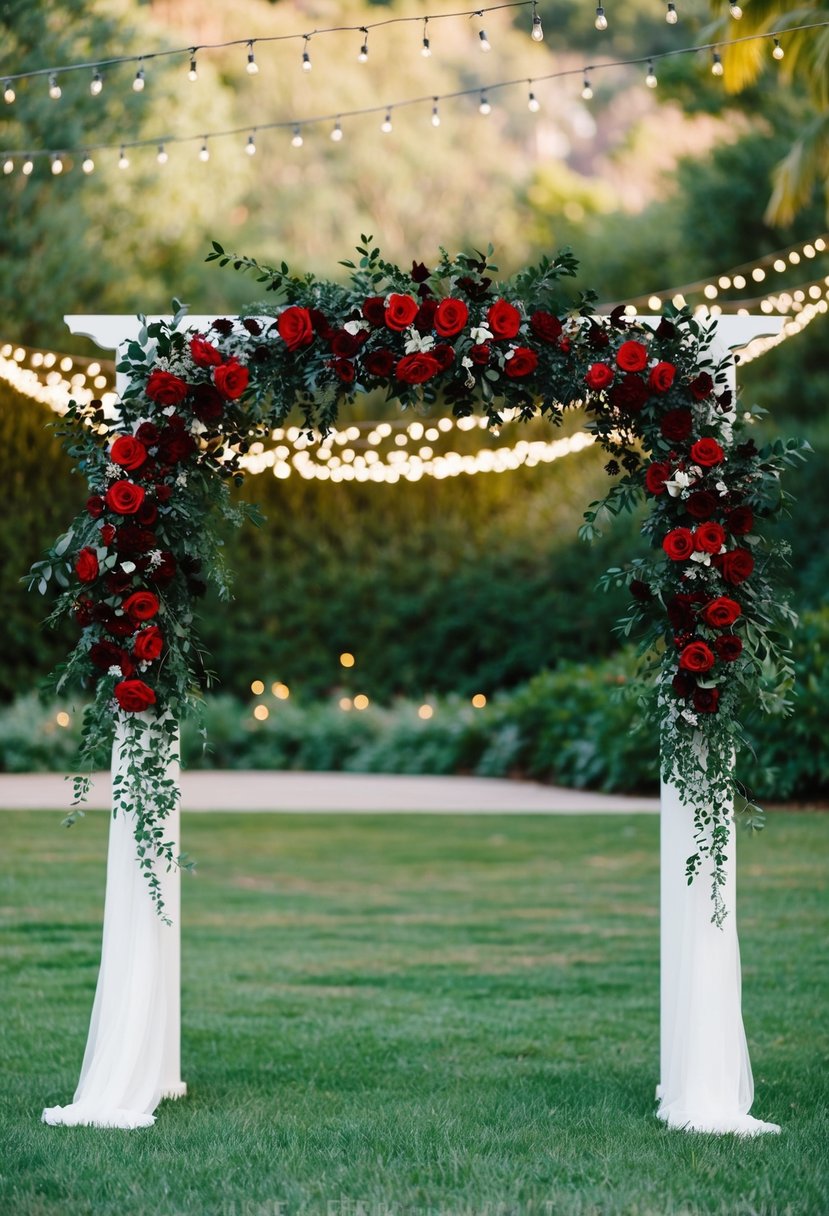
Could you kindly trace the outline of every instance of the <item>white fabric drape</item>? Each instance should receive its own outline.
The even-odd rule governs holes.
[[[172,923],[166,925],[158,915],[145,878],[137,863],[132,816],[126,816],[115,804],[110,829],[101,963],[85,1054],[77,1089],[72,1104],[44,1109],[42,1119],[49,1124],[130,1128],[147,1127],[155,1121],[153,1113],[162,1097],[181,1097],[187,1090],[180,1077],[180,871],[159,868],[166,914]],[[122,733],[116,726],[112,763],[113,777],[123,770]],[[165,839],[173,841],[178,854],[179,807],[166,822]],[[177,751],[167,773],[178,783]]]
[[[740,957],[736,923],[735,827],[732,823],[727,855],[727,881],[722,893],[728,913],[721,929],[712,923],[711,893],[705,867],[690,886],[685,881],[685,860],[697,851],[693,831],[694,809],[682,801],[674,784],[663,782],[661,794],[661,1077],[658,1114],[669,1126],[699,1132],[730,1133],[746,1136],[779,1131],[779,1126],[749,1116],[754,1094],[753,1079],[742,1018]]]

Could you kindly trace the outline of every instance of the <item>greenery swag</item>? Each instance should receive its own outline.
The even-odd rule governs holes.
[[[653,327],[622,315],[598,316],[590,292],[569,300],[562,286],[578,266],[569,250],[498,283],[488,254],[443,256],[436,268],[392,266],[364,237],[346,286],[228,254],[216,242],[208,259],[254,273],[272,298],[238,319],[219,318],[205,334],[182,329],[183,309],[169,322],[145,323],[118,366],[129,382],[116,411],[73,403],[59,426],[66,446],[90,486],[86,508],[28,575],[32,589],[60,589],[50,622],[72,614],[82,630],[77,645],[55,675],[59,690],[72,680],[95,691],[85,719],[81,761],[85,766],[118,722],[129,762],[117,803],[134,816],[139,859],[162,911],[156,864],[181,865],[164,825],[179,793],[167,770],[178,719],[198,707],[210,675],[197,639],[195,602],[211,581],[229,595],[220,521],[238,524],[256,512],[232,499],[231,484],[241,482],[243,454],[298,410],[308,431],[326,434],[359,391],[382,390],[405,410],[485,413],[491,426],[541,416],[558,425],[566,408],[581,406],[615,480],[603,500],[589,504],[580,534],[590,540],[603,520],[646,499],[651,509],[642,527],[655,553],[605,575],[605,583],[628,583],[633,603],[618,629],[641,640],[644,706],[662,731],[663,769],[694,807],[697,851],[687,861],[688,882],[709,862],[715,922],[725,915],[721,894],[734,795],[732,756],[744,740],[740,719],[744,705],[786,714],[793,675],[787,636],[797,621],[774,581],[786,555],[759,527],[786,507],[780,473],[801,458],[806,445],[793,439],[758,448],[749,433],[755,417],[736,402],[728,385],[728,361],[713,354],[715,327],[673,308]],[[76,804],[81,804],[89,779],[76,777]]]

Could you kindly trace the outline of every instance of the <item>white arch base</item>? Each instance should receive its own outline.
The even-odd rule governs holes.
[[[703,875],[689,887],[684,880],[685,859],[693,853],[693,810],[682,803],[674,785],[662,784],[661,827],[661,1082],[657,1090],[659,1118],[674,1129],[745,1136],[779,1131],[779,1126],[750,1117],[753,1083],[742,1018],[739,946],[737,938],[733,835],[728,849],[729,865],[724,897],[729,912],[722,931],[711,924],[710,890]],[[131,821],[118,812],[111,821],[101,966],[81,1076],[72,1105],[43,1110],[44,1123],[127,1128],[150,1127],[159,1101],[187,1094],[180,1073],[180,871],[163,874],[164,898],[172,926],[161,923],[136,863]],[[66,316],[71,332],[88,336],[111,352],[138,334],[140,322],[133,316]],[[785,318],[727,316],[718,321],[718,344],[723,351],[743,347],[756,336],[779,332]],[[167,824],[178,852],[179,810]],[[113,752],[113,772],[119,771],[121,757],[117,735]],[[208,326],[212,318],[188,317],[182,324]],[[641,317],[646,322],[656,323],[659,317]]]

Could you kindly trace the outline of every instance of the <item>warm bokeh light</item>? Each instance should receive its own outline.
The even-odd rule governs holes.
[[[358,694],[354,697],[353,702],[354,708],[358,710],[363,710],[367,708],[369,704],[369,699],[367,695],[363,694]]]
[[[482,708],[486,706],[487,702],[486,696],[482,693],[477,693],[472,698],[472,705],[476,708]]]
[[[423,703],[418,709],[418,715],[420,719],[425,720],[432,718],[434,711],[433,706]]]
[[[290,695],[290,690],[288,686],[281,682],[274,682],[271,687],[272,694],[279,700],[287,700]]]
[[[264,692],[265,686],[263,681],[257,679],[253,681],[250,686],[251,692],[255,695],[260,695]]]
[[[342,667],[347,668],[352,668],[355,664],[355,658],[353,654],[349,652],[342,652],[339,657],[339,661]]]
[[[56,716],[56,721],[59,727],[67,728],[70,725],[71,719],[69,714],[64,711],[59,711]]]
[[[267,706],[260,704],[254,708],[253,715],[256,720],[261,721],[265,721],[269,716],[269,710]]]
[[[344,711],[350,711],[353,707],[353,703],[350,697],[342,697],[339,701],[339,708]]]

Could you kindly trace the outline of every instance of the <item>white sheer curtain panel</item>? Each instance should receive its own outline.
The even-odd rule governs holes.
[[[180,1076],[180,871],[159,868],[166,914],[172,923],[167,925],[159,916],[137,860],[132,817],[120,811],[115,791],[110,826],[101,963],[85,1054],[77,1089],[71,1105],[45,1108],[41,1119],[50,1125],[87,1125],[133,1129],[154,1124],[154,1111],[162,1098],[183,1096],[187,1090]],[[124,769],[121,729],[117,725],[112,760],[113,777]],[[177,806],[165,836],[179,853],[179,810]],[[175,756],[167,773],[178,783],[177,747]]]

